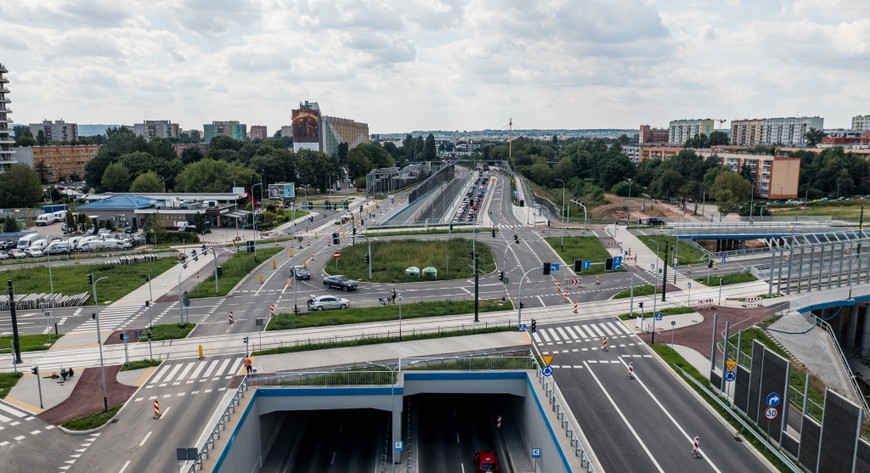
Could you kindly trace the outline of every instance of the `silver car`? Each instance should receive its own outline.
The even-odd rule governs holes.
[[[316,310],[318,311],[328,309],[344,309],[350,307],[350,301],[347,299],[339,297],[326,295],[327,296],[318,296],[308,300],[308,309],[312,311]]]

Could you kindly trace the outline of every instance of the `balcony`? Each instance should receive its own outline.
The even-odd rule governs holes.
[[[5,88],[4,86],[0,85],[0,93],[10,93],[10,90]]]

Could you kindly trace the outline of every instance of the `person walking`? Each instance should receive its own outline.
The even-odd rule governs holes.
[[[391,288],[390,298],[392,303],[395,304],[395,301],[397,297],[397,292],[394,287],[392,290]]]
[[[252,367],[252,360],[249,354],[244,358],[243,362],[246,370],[246,375],[250,376],[252,373],[253,368]]]

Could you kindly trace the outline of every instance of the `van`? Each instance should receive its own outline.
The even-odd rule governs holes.
[[[25,249],[33,242],[40,239],[42,237],[37,233],[32,233],[19,238],[17,245],[17,248],[21,250]]]
[[[77,250],[81,252],[85,252],[94,251],[98,249],[102,248],[102,242],[98,240],[89,240],[87,241],[80,241],[77,246]]]
[[[39,250],[43,250],[44,248],[48,246],[48,242],[45,238],[44,240],[43,238],[32,241],[28,246],[29,249]]]
[[[125,241],[114,239],[107,239],[102,242],[104,248],[110,250],[121,250],[126,249],[131,247],[130,243]]]
[[[70,247],[67,241],[53,241],[45,248],[45,252],[49,254],[61,254],[70,252]]]
[[[52,213],[52,215],[55,223],[56,222],[64,222],[66,218],[67,214],[67,210],[63,210]]]
[[[46,213],[38,216],[36,220],[37,226],[45,226],[50,224],[55,223],[54,214],[50,213]]]

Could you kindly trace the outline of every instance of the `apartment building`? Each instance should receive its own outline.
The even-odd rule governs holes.
[[[258,139],[263,140],[269,137],[268,136],[267,127],[263,125],[252,125],[249,132],[249,138],[252,140]]]
[[[361,144],[369,141],[369,131],[367,123],[362,123],[349,119],[327,116],[322,116],[323,129],[323,151],[329,155],[336,154],[338,145],[343,142],[348,144],[348,151]]]
[[[703,134],[709,137],[714,130],[714,121],[708,118],[706,119],[694,119],[674,120],[669,123],[669,131],[668,144],[675,145],[683,145],[691,138],[697,135]]]
[[[806,141],[805,134],[812,128],[819,130],[823,130],[824,121],[822,117],[799,117],[769,118],[764,120],[764,125],[762,139],[762,144],[767,145],[801,146],[806,146]]]
[[[11,102],[7,97],[10,91],[6,88],[9,81],[4,77],[8,70],[0,63],[0,173],[4,172],[10,169],[13,165],[17,164],[15,157],[14,140],[11,135],[10,128],[12,121],[8,116],[13,112],[6,106]]]
[[[211,139],[220,135],[227,136],[239,141],[245,141],[247,138],[247,125],[236,121],[214,121],[210,124],[204,124],[204,133],[203,142],[210,143]]]
[[[765,119],[744,119],[740,120],[731,120],[730,144],[737,146],[757,146],[763,144],[763,135]]]
[[[646,144],[667,144],[669,141],[669,129],[661,128],[653,128],[648,125],[641,125],[639,132],[639,144],[643,145]]]
[[[870,115],[859,115],[852,117],[852,121],[851,130],[859,130],[870,131]]]
[[[67,123],[63,120],[57,120],[53,122],[50,120],[45,120],[41,123],[33,124],[29,124],[30,133],[36,139],[41,131],[48,142],[64,142],[71,143],[78,140],[78,125],[75,123]]]
[[[20,163],[28,165],[36,169],[39,163],[43,163],[46,170],[45,178],[50,183],[56,183],[70,179],[70,175],[80,179],[84,176],[86,164],[96,156],[99,150],[99,145],[48,145],[45,146],[21,147],[17,149],[18,159]]]
[[[800,170],[800,158],[782,156],[760,155],[733,153],[725,153],[715,150],[695,150],[701,157],[717,156],[721,161],[721,165],[739,173],[743,170],[744,164],[748,167],[753,185],[754,195],[759,198],[772,199],[784,199],[797,198]]]
[[[173,123],[169,120],[145,120],[144,123],[140,123],[134,124],[134,133],[139,136],[142,136],[149,141],[156,138],[161,138],[168,139],[173,138],[177,139],[180,135],[180,129],[178,124]]]

